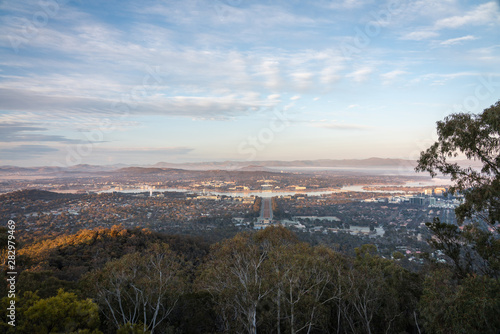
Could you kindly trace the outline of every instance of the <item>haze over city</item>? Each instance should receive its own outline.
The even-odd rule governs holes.
[[[360,0],[330,1],[257,1],[235,0],[193,1],[54,1],[35,2],[29,1],[1,1],[0,26],[0,164],[22,166],[67,166],[75,164],[153,164],[158,162],[243,161],[321,159],[399,158],[413,160],[435,140],[435,122],[454,112],[480,112],[497,101],[500,84],[500,6],[498,1],[380,1]]]

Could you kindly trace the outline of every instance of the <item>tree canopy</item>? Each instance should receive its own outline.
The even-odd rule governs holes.
[[[457,217],[462,223],[465,218],[478,218],[492,226],[500,222],[500,100],[479,114],[459,113],[449,115],[442,121],[437,122],[438,141],[422,152],[415,171],[427,171],[434,177],[438,172],[450,176],[455,183],[450,189],[450,193],[460,193],[464,195],[464,202],[456,210]],[[452,158],[458,158],[463,154],[467,159],[477,161],[482,165],[479,169],[472,166],[462,167]]]
[[[449,257],[451,266],[440,266],[427,273],[422,295],[418,304],[425,330],[434,333],[498,333],[500,305],[500,239],[498,235],[500,223],[500,100],[495,104],[479,114],[460,113],[450,115],[442,121],[437,122],[438,141],[421,154],[416,171],[427,171],[434,177],[438,172],[451,177],[454,184],[450,189],[451,194],[463,194],[464,200],[455,210],[457,221],[461,224],[469,220],[462,228],[442,222],[436,217],[432,223],[426,223],[433,233],[433,237],[428,243]],[[462,156],[480,163],[480,168],[471,166],[464,167],[452,159]]]

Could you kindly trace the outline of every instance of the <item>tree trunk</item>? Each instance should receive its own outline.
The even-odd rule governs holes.
[[[289,297],[291,302],[290,313],[290,332],[291,334],[295,334],[295,326],[294,328],[295,323],[294,304],[293,299],[292,286],[290,283],[289,293]]]
[[[249,313],[249,334],[257,334],[256,317],[256,306],[253,306]]]
[[[277,292],[277,334],[281,334],[280,324],[281,312],[281,287],[278,287]]]

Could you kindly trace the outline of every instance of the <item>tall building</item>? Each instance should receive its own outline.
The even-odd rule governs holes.
[[[444,188],[436,188],[434,189],[435,195],[441,196],[445,194],[444,193],[446,192],[446,189]]]
[[[425,198],[423,197],[410,197],[410,204],[420,205],[424,205],[425,203]]]

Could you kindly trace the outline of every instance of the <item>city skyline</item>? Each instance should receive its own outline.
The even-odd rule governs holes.
[[[389,158],[416,160],[419,153],[435,141],[435,122],[454,112],[480,112],[500,99],[500,6],[498,1],[385,1],[355,0],[333,1],[254,1],[240,0],[139,2],[123,1],[96,2],[46,0],[35,3],[24,1],[5,1],[1,3],[0,36],[0,165],[35,166],[45,165],[66,166],[77,164],[153,164],[161,161],[170,162],[291,160]]]

